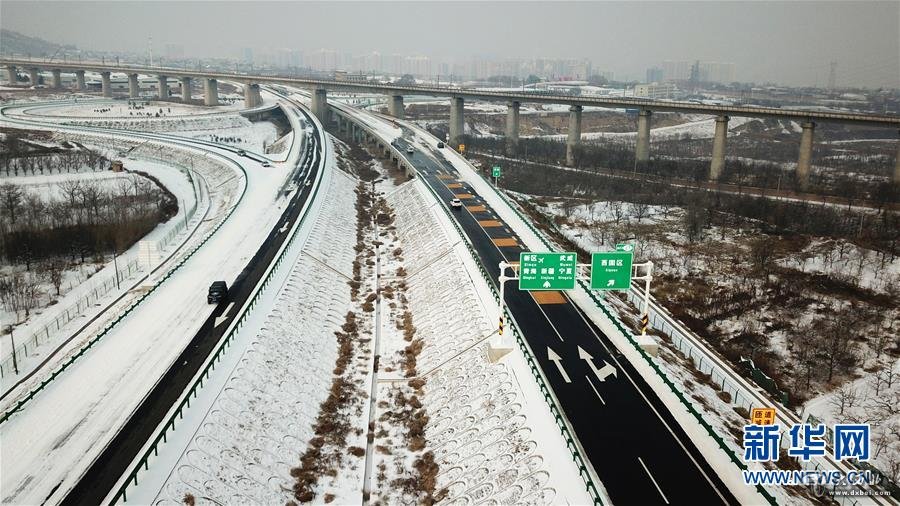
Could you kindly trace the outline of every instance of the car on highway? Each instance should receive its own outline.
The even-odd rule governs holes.
[[[414,154],[414,148],[410,146],[411,147],[407,147],[406,152],[408,154]]]
[[[207,297],[208,304],[218,304],[227,297],[228,293],[228,288],[226,282],[221,280],[219,281],[214,281],[210,286],[208,292],[208,299]]]
[[[272,166],[270,162],[268,161],[264,161],[262,162],[261,163],[262,167],[270,167]]]
[[[457,209],[461,209],[462,205],[461,199],[455,198],[451,200],[450,204],[452,208]]]
[[[437,148],[440,149],[445,147],[444,143],[439,141],[437,144]]]
[[[244,150],[240,149],[236,151],[239,156],[246,156],[246,152]]]

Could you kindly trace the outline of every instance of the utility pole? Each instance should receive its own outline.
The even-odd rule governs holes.
[[[830,61],[830,67],[829,78],[828,83],[829,91],[834,91],[836,86],[836,75],[837,61]]]

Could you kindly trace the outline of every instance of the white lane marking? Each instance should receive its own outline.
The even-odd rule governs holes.
[[[218,327],[221,323],[228,319],[228,313],[233,306],[235,302],[231,302],[221,314],[221,315],[215,318],[214,323],[214,327]]]
[[[603,405],[605,406],[606,404],[603,398],[602,398],[590,379],[590,377],[586,375],[585,377],[594,392]]]
[[[605,344],[588,321],[580,307],[570,300],[570,302],[575,308],[577,313],[585,323],[597,340],[610,356],[644,401],[661,422],[679,446],[685,453],[707,481],[725,505],[728,502],[716,485],[677,436],[669,425],[635,382],[629,373],[622,366],[617,357]]]
[[[553,349],[548,346],[548,359],[554,363],[558,369],[566,383],[571,383],[570,378],[564,369],[561,363],[561,357],[555,353]]]
[[[668,500],[658,484],[641,458],[642,457],[637,457],[637,459],[642,466],[663,499],[666,504],[670,504]]]

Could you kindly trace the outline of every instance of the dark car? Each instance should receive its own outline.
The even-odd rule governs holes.
[[[437,144],[437,148],[443,148],[445,147],[443,142],[438,142]]]
[[[225,281],[215,281],[209,286],[208,297],[208,304],[217,304],[226,298],[228,293],[228,289],[227,285]]]

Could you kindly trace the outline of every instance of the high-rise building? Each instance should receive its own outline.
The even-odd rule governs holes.
[[[647,69],[646,74],[646,83],[660,83],[664,81],[664,76],[663,69],[659,67],[652,67]]]
[[[241,49],[241,58],[244,63],[253,63],[253,52],[252,48],[246,47]]]

